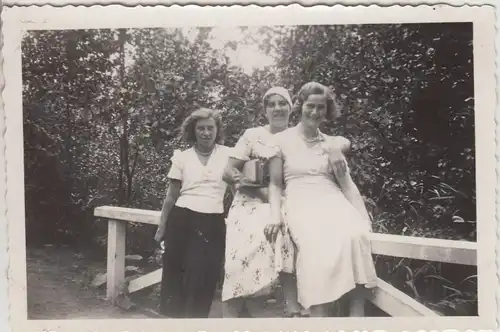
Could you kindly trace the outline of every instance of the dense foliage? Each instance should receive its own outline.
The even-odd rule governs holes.
[[[333,87],[342,106],[342,117],[325,125],[324,132],[347,136],[354,144],[349,157],[350,167],[371,211],[377,232],[454,239],[475,240],[475,182],[472,24],[410,24],[393,25],[262,27],[256,35],[241,27],[247,42],[258,42],[262,50],[275,58],[275,64],[249,73],[231,62],[225,51],[237,49],[238,43],[228,42],[223,49],[211,46],[211,28],[192,29],[189,33],[180,29],[33,31],[25,35],[22,46],[23,69],[24,136],[27,244],[79,241],[83,245],[102,245],[105,240],[105,225],[96,223],[92,216],[93,208],[105,204],[158,210],[166,191],[166,175],[173,149],[185,146],[179,138],[179,126],[186,115],[198,105],[217,108],[224,113],[226,144],[232,146],[244,129],[262,122],[261,96],[271,85],[283,85],[294,93],[307,81],[314,80]],[[437,308],[457,314],[474,314],[477,307],[475,285],[474,270],[457,273],[457,268],[427,263],[377,257],[377,267],[384,279]],[[128,251],[149,255],[153,249],[153,228],[133,224],[128,230]]]

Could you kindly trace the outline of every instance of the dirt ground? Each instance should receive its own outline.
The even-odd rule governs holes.
[[[42,249],[33,249],[27,250],[28,319],[97,319],[120,318],[147,318],[146,314],[135,312],[128,312],[113,306],[105,301],[105,291],[93,289],[88,286],[92,278],[92,274],[103,270],[104,263],[91,265],[82,255],[63,247],[56,248],[48,246]]]
[[[130,296],[137,306],[136,310],[127,311],[111,305],[105,300],[105,288],[96,289],[89,286],[94,276],[99,273],[105,272],[105,261],[91,260],[80,253],[75,252],[66,247],[45,246],[44,248],[32,249],[27,249],[28,315],[28,319],[98,319],[121,318],[160,318],[146,309],[155,309],[159,298],[152,297],[150,292]],[[279,317],[283,315],[283,310],[278,301],[261,300],[251,303],[249,310],[252,317]],[[210,317],[215,318],[221,317],[221,303],[217,296],[213,303]]]

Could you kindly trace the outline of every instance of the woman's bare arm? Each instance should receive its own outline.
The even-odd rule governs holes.
[[[269,164],[270,181],[269,188],[269,200],[271,211],[271,224],[267,228],[266,234],[269,240],[273,242],[276,240],[277,235],[280,230],[282,222],[281,217],[281,199],[283,187],[283,160],[277,156],[270,159]]]
[[[334,137],[330,137],[327,145],[328,157],[330,171],[334,173],[336,177],[341,177],[347,170],[347,164],[343,153],[349,152],[351,143],[347,138],[340,136],[336,136]]]
[[[347,166],[347,162],[342,154],[350,151],[351,145],[350,140],[342,136],[336,136],[335,141],[334,148],[337,148],[339,152],[334,152],[331,156],[331,163],[334,173],[345,196],[351,203],[361,214],[365,219],[369,221],[371,220],[360,192],[357,186],[354,182]],[[371,229],[371,222],[370,227]]]
[[[161,211],[160,220],[155,238],[156,241],[161,241],[164,235],[169,214],[174,206],[180,195],[180,190],[182,184],[180,180],[170,179],[170,184],[168,188],[166,197],[163,203]]]
[[[371,230],[371,219],[368,212],[365,204],[361,194],[357,186],[354,182],[351,176],[349,170],[342,176],[338,176],[337,179],[342,190],[345,196],[351,203],[359,212],[370,224],[369,225]]]
[[[351,144],[350,140],[342,136],[337,136],[336,139],[335,145],[339,148],[342,153],[346,153],[346,152],[350,151],[351,145]]]

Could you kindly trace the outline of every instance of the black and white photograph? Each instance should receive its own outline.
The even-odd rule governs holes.
[[[487,7],[418,6],[414,7],[304,7],[294,5],[282,7],[17,7],[4,10],[4,99],[6,114],[7,215],[9,244],[9,285],[11,321],[19,330],[96,331],[155,331],[159,328],[192,331],[280,331],[466,329],[492,329],[496,326],[495,203],[495,13]]]

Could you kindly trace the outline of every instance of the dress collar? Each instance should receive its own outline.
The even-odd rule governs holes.
[[[326,141],[326,137],[324,133],[322,133],[318,128],[318,136],[313,139],[307,141],[310,142],[322,142]],[[301,132],[299,128],[299,125],[298,125],[294,128],[296,128],[298,134],[301,138],[305,139],[305,138]]]

